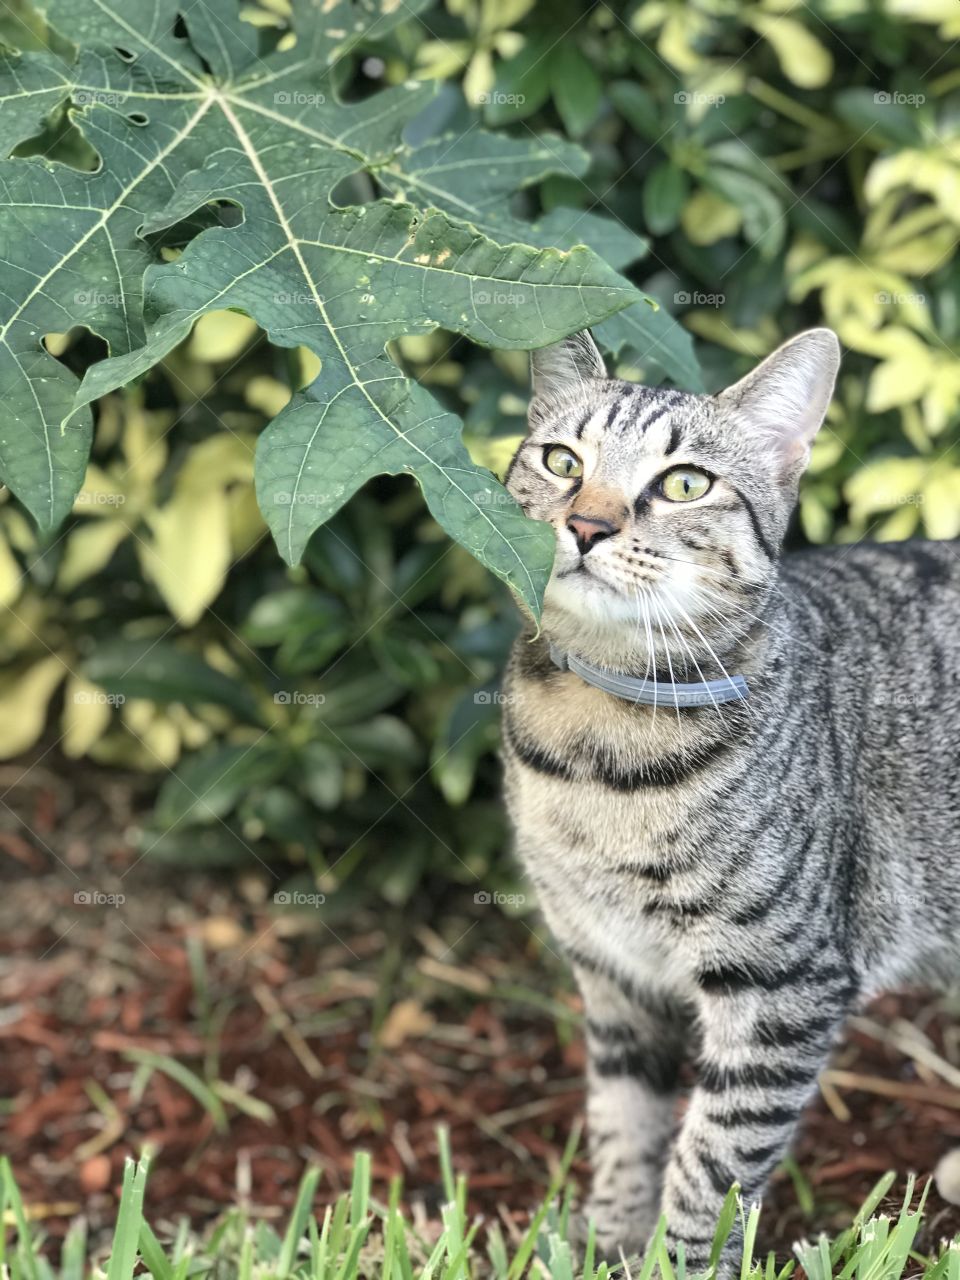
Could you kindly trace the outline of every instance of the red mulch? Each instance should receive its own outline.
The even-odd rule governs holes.
[[[273,884],[264,872],[228,879],[159,870],[133,853],[137,802],[127,785],[65,781],[40,766],[7,796],[0,811],[0,861],[7,884],[0,906],[0,1095],[5,1123],[0,1148],[12,1161],[26,1202],[54,1241],[81,1211],[101,1243],[112,1226],[125,1156],[151,1148],[155,1155],[147,1199],[147,1214],[161,1230],[184,1214],[200,1227],[236,1200],[260,1216],[282,1220],[308,1161],[323,1168],[318,1209],[348,1186],[354,1150],[369,1150],[379,1193],[393,1175],[403,1175],[407,1205],[429,1216],[442,1199],[435,1135],[438,1122],[449,1125],[457,1168],[469,1175],[472,1209],[521,1227],[542,1193],[582,1109],[583,1050],[577,1030],[577,1004],[536,920],[511,921],[496,909],[457,901],[431,926],[413,907],[393,915],[370,895],[367,909],[338,915],[335,900],[303,914],[278,912],[268,900]],[[808,1113],[794,1154],[817,1199],[813,1219],[804,1216],[789,1176],[781,1171],[767,1200],[762,1244],[786,1255],[793,1239],[843,1227],[884,1169],[916,1173],[926,1178],[942,1154],[960,1143],[960,1091],[891,1042],[904,1018],[920,1026],[939,1055],[959,1070],[960,1034],[948,1000],[903,994],[878,1001],[836,1054],[834,1084]],[[272,1116],[249,1115],[227,1098],[225,1132],[180,1083],[156,1069],[139,1095],[134,1049],[166,1055],[269,1106]],[[960,1213],[931,1191],[924,1245],[960,1230]],[[124,894],[120,905],[76,903],[75,893]],[[186,946],[204,956],[204,988],[198,993]],[[587,1162],[580,1157],[573,1171],[584,1182]],[[0,769],[0,791],[13,785]]]

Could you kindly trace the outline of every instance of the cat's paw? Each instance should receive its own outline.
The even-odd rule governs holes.
[[[691,1277],[709,1276],[710,1280],[733,1280],[734,1275],[739,1275],[741,1254],[737,1243],[729,1240],[721,1252],[715,1266],[711,1266],[710,1259],[713,1248],[713,1240],[701,1235],[686,1238],[669,1231],[664,1242],[670,1262],[676,1269],[680,1250],[678,1246],[682,1245],[686,1274]]]
[[[596,1256],[611,1263],[620,1260],[622,1254],[628,1261],[642,1257],[657,1220],[657,1207],[653,1205],[639,1207],[635,1205],[611,1205],[606,1199],[600,1204],[589,1198],[579,1213],[575,1215],[574,1238],[581,1247],[586,1246],[591,1222],[594,1228]]]

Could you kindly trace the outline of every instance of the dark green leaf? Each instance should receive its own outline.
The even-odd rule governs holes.
[[[179,702],[190,708],[205,704],[214,704],[228,707],[244,720],[251,722],[258,720],[256,704],[249,690],[237,680],[213,668],[200,657],[167,641],[131,640],[103,644],[82,666],[88,679],[111,693],[130,698],[146,698],[159,703]]]
[[[660,161],[647,177],[643,189],[643,210],[645,226],[654,234],[663,235],[674,229],[679,220],[680,213],[689,193],[689,181],[686,173],[671,161]]]
[[[549,75],[554,103],[567,131],[574,137],[579,138],[593,125],[599,112],[603,90],[601,83],[591,64],[572,40],[561,40],[550,55]]]

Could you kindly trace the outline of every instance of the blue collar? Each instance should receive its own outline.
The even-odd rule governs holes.
[[[744,676],[736,675],[718,680],[687,683],[664,682],[634,677],[599,666],[563,652],[551,643],[549,647],[551,661],[562,671],[570,671],[595,688],[634,703],[671,708],[690,707],[706,707],[733,701],[745,701],[750,693]]]

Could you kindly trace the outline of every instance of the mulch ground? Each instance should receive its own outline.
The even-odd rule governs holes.
[[[0,862],[6,886],[0,902],[0,1148],[12,1161],[27,1205],[54,1245],[81,1211],[102,1244],[112,1228],[125,1156],[154,1152],[146,1212],[161,1232],[184,1214],[199,1228],[235,1201],[268,1220],[283,1221],[306,1163],[323,1168],[318,1210],[348,1186],[354,1151],[369,1150],[380,1194],[394,1175],[403,1176],[406,1204],[425,1222],[442,1200],[435,1128],[448,1125],[457,1168],[469,1175],[471,1208],[518,1232],[539,1200],[583,1109],[578,1004],[536,918],[510,919],[495,907],[458,903],[448,912],[413,905],[396,914],[374,900],[340,915],[327,904],[280,911],[265,873],[219,878],[159,869],[135,854],[138,793],[122,779],[65,778],[39,762],[20,784],[23,769],[0,769]],[[960,1138],[960,1020],[948,999],[908,994],[883,997],[851,1028],[807,1116],[794,1154],[798,1176],[781,1170],[766,1201],[762,1244],[787,1257],[794,1239],[844,1227],[879,1176],[892,1167],[900,1176],[888,1203],[893,1207],[911,1170],[925,1179]],[[960,1210],[943,1202],[931,1187],[923,1246],[960,1230]],[[201,1099],[170,1071],[171,1060],[190,1069]],[[584,1184],[588,1167],[581,1156],[573,1173]],[[217,1091],[221,1106],[210,1105],[203,1088]]]

